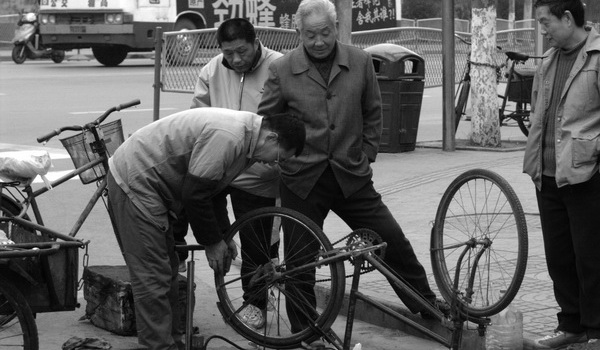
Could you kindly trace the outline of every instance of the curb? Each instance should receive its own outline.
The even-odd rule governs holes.
[[[500,147],[496,147],[494,148],[474,145],[471,140],[461,139],[455,139],[455,149],[458,150],[481,151],[488,152],[509,152],[520,151],[525,150],[526,145],[526,141],[516,140],[502,140]],[[422,142],[417,142],[415,147],[424,148],[430,148],[443,149],[443,141],[424,141]]]
[[[76,50],[69,51],[65,58],[65,61],[90,61],[95,59],[90,49],[82,49],[83,53],[79,52],[72,53]],[[0,62],[12,61],[12,46],[6,46],[0,47]],[[127,59],[154,59],[154,52],[132,52],[128,54]],[[44,59],[36,59],[39,60],[46,60]]]

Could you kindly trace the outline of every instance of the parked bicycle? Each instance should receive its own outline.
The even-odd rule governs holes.
[[[529,131],[530,123],[529,119],[532,87],[535,71],[535,67],[517,67],[524,64],[530,59],[540,59],[544,57],[540,56],[531,56],[523,53],[513,52],[505,52],[506,58],[505,63],[496,67],[497,76],[499,80],[505,68],[504,76],[507,80],[504,94],[498,94],[499,102],[499,122],[501,126],[512,126],[516,124],[524,135],[527,136]],[[471,78],[470,74],[471,66],[471,62],[469,57],[467,57],[466,65],[457,89],[455,97],[455,129],[457,129],[462,118],[470,119],[466,114],[471,85]],[[469,41],[459,36],[455,36],[460,40],[467,45],[472,45]],[[498,47],[500,51],[503,49]]]
[[[523,279],[526,267],[528,246],[526,221],[520,202],[508,182],[497,174],[488,170],[474,169],[459,176],[449,185],[440,202],[431,234],[431,259],[436,282],[442,296],[451,306],[451,315],[444,315],[384,264],[385,244],[375,232],[361,228],[332,244],[322,230],[307,217],[287,208],[262,208],[249,213],[235,222],[224,239],[240,244],[240,235],[246,235],[245,242],[256,242],[258,249],[263,251],[261,258],[244,256],[242,270],[231,270],[227,275],[215,275],[215,283],[219,300],[218,306],[225,321],[240,334],[257,345],[277,349],[292,349],[322,338],[338,349],[349,349],[356,301],[361,300],[391,315],[448,347],[459,350],[464,322],[473,322],[483,331],[489,322],[488,317],[503,310],[515,297]],[[444,337],[391,309],[358,291],[360,274],[374,270],[378,270],[451,331],[451,340]],[[347,317],[346,333],[343,340],[330,329],[342,306],[346,284],[345,263],[350,263],[354,272]],[[280,245],[279,257],[273,258],[268,244],[264,245],[264,225],[271,225],[274,219],[280,221],[283,229],[284,244]],[[266,324],[258,329],[246,324],[241,315],[246,306],[264,300],[268,301],[265,313]],[[293,317],[305,320],[300,327],[292,328],[286,305],[292,305],[301,312]],[[308,239],[319,248],[317,254],[308,256],[303,248]],[[308,284],[314,285],[315,299],[302,294],[300,286]],[[316,278],[311,281],[299,277],[306,271],[316,269]]]
[[[139,99],[109,109],[95,120],[82,126],[68,126],[57,129],[37,139],[41,144],[65,131],[76,131],[80,133],[60,140],[71,156],[75,166],[74,170],[50,183],[51,187],[56,187],[77,176],[85,184],[96,183],[97,188],[68,234],[61,233],[45,226],[36,198],[48,192],[50,186],[44,186],[34,190],[31,185],[34,178],[22,178],[16,174],[18,181],[0,182],[0,229],[13,244],[0,243],[0,349],[18,347],[27,350],[37,350],[39,345],[35,314],[46,312],[71,311],[79,307],[77,302],[79,249],[86,248],[83,264],[87,264],[87,247],[90,242],[74,238],[99,199],[107,196],[105,175],[108,171],[108,158],[124,140],[121,122],[117,120],[104,124],[100,124],[113,112],[140,104]],[[29,216],[30,208],[34,217]]]

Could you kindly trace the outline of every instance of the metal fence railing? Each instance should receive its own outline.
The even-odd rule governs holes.
[[[0,15],[0,45],[6,45],[11,44],[13,39],[17,23],[19,18],[19,14],[11,14],[9,15]]]
[[[181,92],[188,93],[193,92],[194,86],[202,66],[220,52],[215,37],[216,29],[203,29],[183,32],[167,32],[163,34],[163,45],[161,61],[161,83],[162,91],[169,92]],[[356,32],[352,33],[352,44],[363,49],[381,43],[390,43],[402,46],[420,55],[425,63],[425,87],[440,86],[443,78],[442,63],[442,30],[433,28],[397,27],[393,28]],[[497,53],[496,61],[499,65],[505,61],[504,51],[516,51],[533,55],[535,51],[535,33],[533,28],[501,31],[497,32],[497,44],[502,47],[502,52]],[[276,28],[256,27],[257,35],[265,46],[284,53],[296,47],[300,43],[295,30]],[[456,82],[460,79],[470,52],[470,46],[457,39],[455,43],[455,76]],[[464,37],[470,37],[470,33],[456,33]]]
[[[161,81],[162,91],[169,92],[193,92],[194,86],[202,66],[215,56],[220,53],[216,39],[216,28],[179,32],[169,32],[163,33],[163,45],[161,61]],[[255,27],[257,35],[263,45],[271,49],[284,53],[296,47],[300,42],[294,30],[268,27]]]

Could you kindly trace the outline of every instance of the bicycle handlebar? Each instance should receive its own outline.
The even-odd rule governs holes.
[[[37,140],[38,143],[43,143],[60,134],[64,131],[79,131],[91,128],[98,125],[104,121],[111,113],[132,107],[141,103],[139,99],[124,103],[117,106],[112,107],[103,113],[102,115],[92,122],[84,125],[85,126],[67,126],[56,129],[45,135],[38,137]]]
[[[139,99],[138,99],[125,103],[121,104],[117,106],[111,108],[105,112],[93,122],[86,125],[86,126],[90,124],[97,125],[98,125],[104,121],[112,112],[119,111],[123,109],[126,109],[139,104],[141,103]]]

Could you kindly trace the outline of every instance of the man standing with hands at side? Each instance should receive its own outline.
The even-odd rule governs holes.
[[[531,125],[524,157],[524,172],[530,175],[535,185],[548,271],[553,283],[555,298],[560,309],[557,315],[558,325],[555,332],[535,341],[536,349],[600,349],[600,247],[600,180],[599,167],[600,141],[600,36],[594,29],[585,27],[584,5],[581,0],[539,0],[534,4],[536,17],[540,25],[541,33],[553,47],[547,51],[535,74],[532,95]]]
[[[435,294],[430,288],[424,268],[419,262],[410,243],[375,189],[372,180],[372,169],[369,164],[376,159],[382,128],[381,98],[371,56],[364,50],[337,42],[337,18],[335,6],[329,0],[304,0],[300,4],[295,17],[297,33],[302,41],[301,45],[270,65],[269,78],[265,84],[265,93],[257,111],[272,113],[288,112],[298,116],[306,125],[306,143],[303,154],[281,165],[282,175],[280,190],[282,206],[296,210],[306,215],[322,228],[329,211],[333,211],[353,229],[366,228],[375,231],[388,244],[385,262],[434,305],[439,307]],[[294,333],[309,326],[305,316],[293,305],[286,305]],[[415,313],[420,312],[425,317],[429,316],[423,308],[399,293],[404,303]],[[315,305],[315,295],[309,283],[304,283],[304,296]],[[284,224],[284,247],[288,247],[293,234],[287,232]],[[302,280],[315,281],[314,270],[306,273]],[[310,251],[311,242],[296,245]]]

